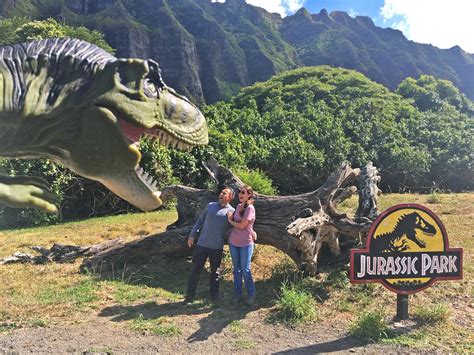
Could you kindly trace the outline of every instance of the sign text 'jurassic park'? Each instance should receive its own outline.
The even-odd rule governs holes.
[[[462,279],[462,248],[450,249],[446,230],[438,217],[431,211],[424,206],[413,204],[401,204],[392,207],[381,214],[374,222],[368,234],[366,250],[358,249],[351,250],[351,262],[350,279],[354,283],[381,282],[385,287],[399,294],[413,294],[430,286],[437,280]]]

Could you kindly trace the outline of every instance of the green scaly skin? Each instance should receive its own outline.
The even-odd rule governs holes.
[[[150,60],[113,58],[104,65],[97,65],[85,71],[73,58],[67,56],[56,63],[49,55],[42,54],[21,60],[24,95],[21,105],[15,104],[13,99],[15,90],[14,79],[6,64],[0,58],[0,158],[47,158],[64,165],[81,176],[100,182],[113,192],[145,212],[161,206],[160,191],[156,191],[156,182],[138,167],[141,156],[137,146],[140,137],[145,135],[173,148],[189,150],[193,147],[207,144],[208,138],[206,122],[200,111],[184,97],[177,94],[163,83],[157,64]],[[12,177],[0,175],[0,203],[17,208],[33,207],[52,213],[57,212],[56,201],[43,181],[33,177]]]

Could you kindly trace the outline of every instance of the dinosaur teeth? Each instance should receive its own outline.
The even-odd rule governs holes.
[[[157,192],[157,181],[155,181],[153,177],[149,173],[144,171],[142,167],[136,166],[135,169],[137,175],[142,182],[153,192]]]
[[[165,147],[169,147],[175,149],[183,151],[191,151],[194,145],[189,143],[185,138],[178,138],[166,132],[167,131],[158,130],[152,133],[148,132],[143,132],[140,137],[140,139],[148,140],[153,143],[157,142],[161,145]],[[138,142],[132,143],[138,147]]]

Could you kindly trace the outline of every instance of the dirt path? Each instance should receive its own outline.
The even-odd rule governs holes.
[[[324,352],[371,352],[388,351],[393,352],[403,350],[399,348],[364,343],[348,335],[343,326],[336,320],[331,324],[317,323],[297,329],[291,329],[282,325],[276,325],[265,321],[268,315],[268,310],[260,309],[244,312],[226,307],[212,308],[208,306],[197,306],[183,307],[176,304],[162,305],[148,303],[143,305],[129,306],[114,306],[106,307],[81,324],[43,328],[28,328],[15,330],[8,334],[0,336],[0,352],[42,352],[51,353],[74,352],[172,352],[187,353],[204,352],[289,353],[304,354]],[[130,330],[126,323],[136,311],[142,312],[144,319],[151,319],[159,317],[165,312],[181,330],[181,334],[173,336],[154,335]],[[238,327],[234,326],[237,319]]]

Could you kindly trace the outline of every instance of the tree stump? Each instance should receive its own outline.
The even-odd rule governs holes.
[[[343,163],[339,170],[333,173],[321,187],[314,191],[298,195],[286,196],[268,196],[256,193],[255,198],[256,220],[254,228],[258,235],[257,243],[273,246],[287,254],[302,270],[314,275],[317,271],[318,254],[323,243],[327,243],[333,254],[340,255],[339,237],[343,236],[355,239],[364,239],[373,221],[378,213],[377,208],[378,180],[377,171],[370,162],[363,170],[350,168],[350,163]],[[194,224],[203,208],[211,201],[216,201],[218,193],[225,185],[237,191],[244,183],[228,169],[219,165],[216,160],[212,159],[205,165],[209,173],[216,183],[216,191],[206,190],[177,185],[166,188],[162,193],[162,199],[166,200],[175,196],[177,200],[178,220],[169,226],[165,232],[150,236],[114,247],[99,253],[92,257],[84,260],[81,266],[81,270],[105,271],[122,267],[126,264],[146,263],[152,256],[163,255],[177,257],[191,254],[186,241]],[[364,192],[359,194],[359,214],[354,219],[337,211],[337,205],[357,192]],[[238,203],[236,195],[233,205]],[[358,181],[361,189],[356,188]]]

